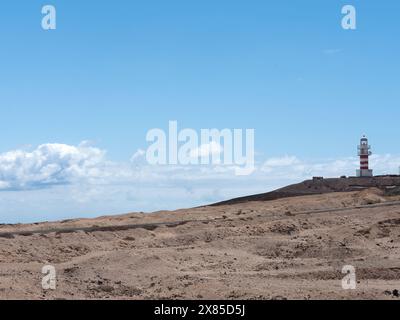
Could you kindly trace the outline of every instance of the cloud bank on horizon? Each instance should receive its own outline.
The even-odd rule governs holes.
[[[121,213],[134,210],[149,211],[196,206],[249,194],[265,192],[287,184],[301,181],[315,176],[336,177],[343,175],[354,175],[358,162],[358,157],[348,157],[337,159],[325,159],[313,160],[301,159],[293,155],[287,155],[263,159],[259,157],[256,162],[256,169],[252,175],[244,177],[235,176],[233,166],[217,165],[197,165],[155,166],[147,164],[144,151],[139,149],[127,162],[112,161],[107,158],[107,151],[91,145],[87,142],[83,142],[76,146],[64,144],[43,144],[31,150],[17,149],[0,154],[0,201],[1,205],[0,214],[3,221],[11,222],[66,218],[73,216],[95,216],[101,214]],[[400,155],[385,154],[371,156],[371,164],[377,174],[397,174],[399,169]],[[221,152],[221,146],[200,146],[199,152],[203,154]],[[47,204],[43,208],[43,201]]]

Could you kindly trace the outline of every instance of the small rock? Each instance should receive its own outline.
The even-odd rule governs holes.
[[[287,298],[282,296],[276,296],[271,299],[273,300],[278,300],[283,301],[287,300]]]

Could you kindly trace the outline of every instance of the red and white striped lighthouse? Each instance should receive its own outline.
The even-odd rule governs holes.
[[[361,138],[360,143],[358,147],[358,155],[360,158],[360,169],[357,170],[357,176],[360,177],[372,177],[373,175],[373,170],[369,169],[369,156],[373,153],[370,151],[371,147],[370,145],[369,145],[367,137],[365,135]]]

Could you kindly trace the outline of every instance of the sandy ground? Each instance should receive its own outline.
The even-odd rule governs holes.
[[[384,197],[378,189],[371,189],[358,192],[336,193],[289,198],[265,202],[256,202],[147,214],[131,214],[119,216],[26,225],[0,225],[0,298],[5,299],[335,299],[398,299],[392,290],[400,289],[400,201],[400,196]],[[57,270],[57,290],[42,290],[42,266],[50,264]],[[343,265],[354,265],[358,282],[356,290],[343,290],[341,284],[344,276],[341,272]]]

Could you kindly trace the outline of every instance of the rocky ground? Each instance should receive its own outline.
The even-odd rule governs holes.
[[[395,194],[388,196],[376,188],[361,191],[313,195],[266,201],[249,202],[150,214],[130,214],[118,216],[25,225],[0,225],[0,297],[4,299],[233,299],[399,299],[400,279],[400,196]],[[43,290],[41,269],[45,265],[54,265],[57,273],[56,290]],[[342,290],[343,265],[352,265],[356,268],[357,286],[356,290]]]

